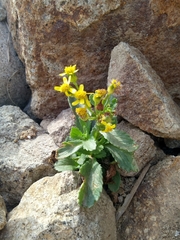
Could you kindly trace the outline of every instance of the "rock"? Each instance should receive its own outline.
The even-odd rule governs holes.
[[[52,166],[45,160],[50,156],[52,151],[58,149],[52,138],[48,134],[44,133],[43,129],[36,123],[31,119],[17,107],[13,106],[4,106],[0,108],[0,143],[1,147],[0,156],[0,191],[9,209],[17,205],[21,198],[23,194],[32,183],[45,176],[52,175],[56,173]]]
[[[53,90],[54,85],[59,85],[61,81],[58,74],[63,71],[65,65],[76,64],[80,70],[78,74],[80,81],[84,83],[88,91],[103,87],[106,81],[111,50],[118,44],[120,40],[126,42],[139,49],[147,58],[151,65],[162,79],[168,91],[176,101],[180,103],[180,89],[179,80],[180,70],[179,66],[180,58],[180,47],[179,36],[180,32],[179,23],[179,4],[177,0],[162,4],[162,0],[155,1],[133,0],[121,1],[109,0],[105,1],[99,0],[95,1],[57,0],[53,2],[37,0],[35,5],[32,1],[25,0],[20,5],[18,1],[8,1],[7,12],[8,10],[8,19],[15,47],[20,58],[26,66],[27,81],[31,88],[32,92],[32,100],[30,106],[30,110],[40,119],[44,119],[50,116],[57,116],[60,110],[67,108],[67,102],[63,95]]]
[[[0,6],[0,21],[1,21],[5,20],[6,16],[6,10]]]
[[[79,239],[86,240],[93,239],[103,240],[107,239],[111,240],[115,240],[116,238],[115,210],[112,203],[109,198],[105,193],[102,194],[99,200],[92,208],[88,209],[83,208],[78,205],[77,200],[78,188],[80,185],[80,178],[78,173],[74,172],[61,172],[52,177],[46,177],[33,184],[24,194],[19,205],[8,214],[8,222],[5,229],[0,234],[0,239],[13,240],[29,240],[34,239],[38,240],[53,239],[70,240]]]
[[[180,109],[172,99],[170,95],[165,88],[163,83],[156,73],[151,67],[141,52],[125,43],[122,42],[114,48],[111,55],[111,59],[109,68],[108,79],[109,83],[113,78],[120,80],[122,84],[122,89],[118,96],[118,101],[117,114],[121,115],[125,119],[129,122],[143,130],[154,135],[155,136],[163,138],[169,138],[180,139]]]
[[[7,212],[5,203],[1,195],[0,198],[0,230],[2,230],[6,224],[6,216]]]
[[[1,45],[0,52],[1,57],[0,70],[0,106],[6,105],[10,105],[8,104],[19,106],[20,108],[24,108],[30,99],[31,93],[30,89],[26,82],[25,73],[24,67],[18,57],[13,47],[13,46],[10,34],[7,27],[7,23],[5,22],[0,22],[0,47]]]
[[[165,144],[167,147],[172,149],[176,148],[180,148],[180,140],[172,139],[164,139]]]
[[[150,168],[150,169],[144,180],[141,184],[132,201],[129,207],[119,221],[118,226],[118,231],[119,235],[118,239],[124,240],[128,239],[129,240],[150,240],[148,239],[154,240],[161,239],[165,240],[176,239],[175,234],[180,228],[180,207],[179,200],[180,178],[179,179],[180,171],[180,156],[175,157],[170,156],[161,161],[156,165]]]
[[[57,117],[57,118],[52,121],[48,124],[47,129],[48,132],[53,139],[56,144],[57,145],[59,146],[65,139],[68,135],[72,126],[74,125],[75,119],[74,115],[71,110],[70,107],[69,109],[63,110]]]
[[[151,138],[150,136],[143,132],[139,129],[131,124],[124,121],[121,121],[117,126],[117,128],[124,132],[128,133],[138,147],[134,154],[134,159],[139,169],[139,171],[137,172],[130,172],[120,171],[121,175],[126,176],[134,176],[138,174],[145,166],[145,165],[155,157],[157,149],[154,144],[154,142]]]

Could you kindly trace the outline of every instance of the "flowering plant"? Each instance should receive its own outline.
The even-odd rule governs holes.
[[[82,84],[78,85],[76,71],[77,73],[76,65],[65,67],[63,74],[59,74],[63,79],[63,83],[59,86],[55,86],[54,89],[63,93],[68,97],[69,104],[73,111],[76,117],[75,126],[72,127],[69,135],[66,140],[56,152],[57,158],[58,161],[53,165],[57,171],[67,171],[65,170],[79,171],[83,181],[79,191],[78,201],[81,206],[87,207],[91,207],[99,198],[103,188],[103,184],[106,184],[112,192],[116,192],[119,188],[121,180],[120,175],[117,169],[120,168],[126,171],[136,171],[137,167],[133,159],[133,154],[137,147],[129,135],[117,129],[116,130],[117,118],[115,112],[117,104],[117,100],[113,95],[113,93],[118,93],[122,87],[120,82],[114,79],[108,87],[107,89],[98,89],[93,93],[87,93],[84,89],[84,85]]]

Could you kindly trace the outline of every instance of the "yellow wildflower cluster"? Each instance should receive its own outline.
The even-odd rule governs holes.
[[[72,102],[72,106],[78,106],[75,110],[76,113],[82,120],[87,121],[88,119],[95,120],[100,124],[102,131],[107,132],[109,132],[113,130],[116,126],[113,122],[111,117],[105,117],[106,113],[106,108],[104,108],[103,102],[104,102],[109,99],[109,96],[115,92],[119,91],[120,88],[121,90],[121,83],[115,79],[113,79],[111,83],[108,87],[106,91],[106,89],[97,89],[94,94],[90,94],[92,95],[92,98],[94,107],[94,111],[91,105],[91,103],[87,95],[91,93],[87,93],[84,89],[84,85],[82,84],[81,83],[78,87],[76,73],[78,70],[76,69],[76,65],[71,65],[64,68],[64,72],[60,74],[59,75],[63,77],[63,84],[59,86],[55,86],[54,89],[63,93],[68,97],[72,97],[76,99]],[[112,116],[112,112],[111,115],[109,116]]]

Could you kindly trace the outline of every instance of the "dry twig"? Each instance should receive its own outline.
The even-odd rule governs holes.
[[[142,171],[139,177],[133,187],[130,193],[130,194],[127,195],[123,204],[123,205],[118,208],[116,215],[116,220],[118,221],[119,219],[124,213],[128,207],[138,188],[145,176],[151,165],[150,162]]]

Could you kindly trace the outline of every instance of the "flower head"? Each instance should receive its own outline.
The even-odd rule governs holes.
[[[69,65],[71,66],[67,66],[64,68],[64,72],[58,75],[61,75],[59,76],[71,75],[75,74],[78,70],[77,68],[76,70],[76,65]]]
[[[95,92],[93,96],[93,100],[95,104],[97,109],[100,110],[104,109],[103,108],[102,99],[106,96],[107,90],[105,89],[99,89],[95,90]]]
[[[105,121],[101,121],[101,124],[105,126],[105,130],[104,128],[103,132],[109,132],[113,130],[116,126],[115,124],[112,124]]]
[[[66,77],[63,77],[63,84],[59,86],[55,86],[54,89],[54,90],[59,91],[65,93],[66,96],[72,96],[76,91],[76,89],[72,88],[69,83],[69,82]]]
[[[82,120],[86,121],[88,119],[88,115],[87,110],[86,108],[76,108],[76,110],[75,110],[77,114]]]
[[[112,79],[111,84],[109,86],[107,90],[109,94],[111,94],[120,90],[122,86],[120,82],[115,79]]]
[[[84,91],[84,86],[82,83],[79,87],[79,88],[74,94],[74,96],[77,100],[72,103],[73,107],[74,106],[78,104],[83,104],[87,106],[87,107],[91,107],[90,101],[88,99],[86,91]]]

